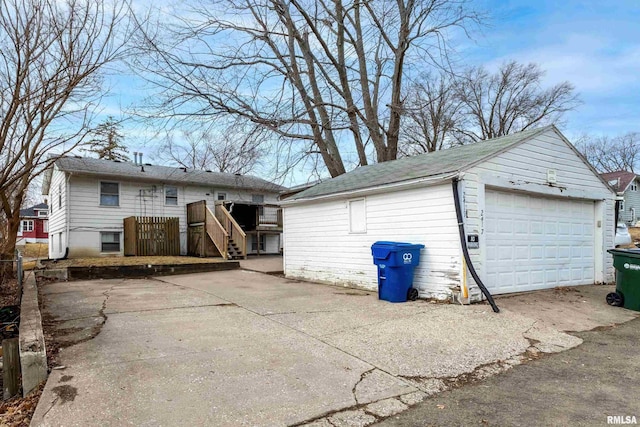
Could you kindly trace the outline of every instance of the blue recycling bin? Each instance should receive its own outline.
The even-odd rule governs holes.
[[[413,282],[413,275],[415,267],[419,264],[420,258],[420,251],[425,245],[398,242],[382,241],[378,241],[373,244],[371,248],[373,257],[373,262],[378,268],[378,291],[379,299],[391,302],[405,302],[409,299],[413,300],[417,298],[417,290],[412,288]]]

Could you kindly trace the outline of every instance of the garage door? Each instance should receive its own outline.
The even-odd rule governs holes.
[[[536,197],[524,194],[504,192],[487,189],[485,207],[486,271],[485,275],[487,288],[494,294],[498,294],[594,283],[594,201]]]

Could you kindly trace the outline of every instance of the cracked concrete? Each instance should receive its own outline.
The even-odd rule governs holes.
[[[340,288],[296,282],[247,270],[165,277],[161,279],[111,280],[48,284],[42,288],[46,312],[63,334],[82,341],[61,350],[58,361],[67,368],[52,371],[32,425],[337,425],[366,425],[379,421],[444,390],[480,380],[512,368],[542,352],[561,351],[581,342],[562,327],[574,330],[622,322],[635,317],[635,313],[606,306],[604,299],[609,287],[586,287],[559,295],[539,293],[497,300],[503,311],[496,316],[486,305],[463,306],[430,304],[423,301],[391,305],[364,291],[341,292]],[[73,399],[62,404],[55,390],[62,390],[77,390]],[[571,322],[562,318],[569,313],[575,317]]]

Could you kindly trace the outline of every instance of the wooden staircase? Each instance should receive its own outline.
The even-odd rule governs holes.
[[[213,256],[206,252],[216,251],[225,259],[246,259],[246,234],[223,205],[221,204],[215,206],[215,214],[209,208],[204,200],[203,201],[191,203],[187,205],[187,216],[191,234],[192,227],[196,236],[202,236],[199,243],[193,245],[197,249],[189,249],[189,252],[194,252],[201,256]],[[207,246],[212,244],[203,240],[207,239],[215,245],[215,249],[207,250]],[[192,237],[188,237],[190,243]],[[202,230],[201,234],[198,230]]]
[[[230,239],[229,239],[227,247],[227,259],[245,259],[246,255],[240,250],[240,247],[236,244],[234,240]]]

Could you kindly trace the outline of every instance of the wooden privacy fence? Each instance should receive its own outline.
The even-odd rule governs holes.
[[[129,217],[124,219],[124,252],[125,256],[180,256],[180,241],[179,218],[175,217]]]

